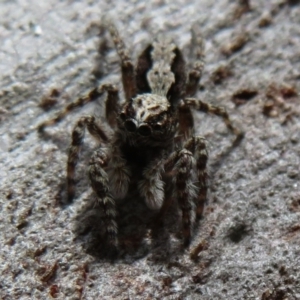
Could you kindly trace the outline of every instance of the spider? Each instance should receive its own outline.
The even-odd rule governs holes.
[[[190,72],[186,75],[186,64],[181,51],[171,40],[161,36],[156,38],[153,43],[147,46],[138,58],[136,68],[134,65],[116,27],[111,22],[107,26],[119,57],[125,99],[121,103],[117,87],[111,84],[103,84],[93,89],[86,95],[69,104],[54,118],[39,125],[38,130],[42,133],[45,127],[59,123],[70,111],[96,100],[106,93],[105,111],[107,122],[113,131],[109,135],[92,115],[79,118],[72,133],[72,139],[67,162],[67,189],[68,201],[72,201],[75,195],[75,169],[86,130],[101,142],[92,155],[88,167],[88,175],[96,200],[95,205],[102,210],[107,240],[111,246],[118,248],[118,228],[116,220],[116,208],[117,200],[124,198],[128,192],[130,184],[134,183],[149,209],[158,211],[164,205],[166,187],[170,183],[173,190],[172,197],[177,200],[182,213],[182,233],[184,245],[189,245],[193,226],[196,217],[201,217],[207,195],[207,166],[208,155],[205,138],[195,135],[192,110],[213,114],[222,118],[230,131],[240,139],[243,134],[233,126],[225,109],[191,97],[196,93],[204,66],[204,43],[195,26],[192,30],[192,41],[195,45],[195,61]]]

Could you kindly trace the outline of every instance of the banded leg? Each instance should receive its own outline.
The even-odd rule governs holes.
[[[199,190],[198,195],[196,201],[196,215],[198,219],[203,215],[204,205],[207,199],[207,177],[208,179],[207,168],[208,154],[206,144],[206,139],[199,137],[193,137],[185,143],[184,148],[192,152],[196,161],[196,166],[198,181]]]
[[[243,135],[243,133],[237,128],[233,126],[228,114],[224,108],[208,104],[208,103],[203,102],[200,100],[193,98],[185,98],[182,103],[181,102],[182,107],[189,107],[196,110],[207,113],[210,113],[218,116],[222,118],[228,129],[235,135],[236,135],[236,141],[238,141],[242,139]]]
[[[119,108],[119,95],[118,90],[115,86],[111,85],[106,85],[107,87],[107,98],[105,104],[106,119],[111,128],[115,128],[117,124],[117,120]]]
[[[121,65],[122,79],[125,96],[127,101],[131,99],[132,97],[136,95],[137,87],[136,89],[135,72],[134,66],[132,62],[122,38],[121,38],[117,29],[112,23],[108,22],[107,26],[116,48],[116,49],[121,61]]]
[[[85,132],[85,128],[87,128],[91,135],[99,140],[106,142],[108,141],[108,138],[102,129],[97,125],[93,116],[87,116],[81,118],[77,123],[72,133],[72,141],[69,150],[67,166],[67,185],[68,201],[72,203],[75,193],[75,168],[79,158],[80,149],[81,149],[84,137]]]
[[[111,246],[118,247],[117,230],[115,201],[110,195],[108,175],[103,168],[107,165],[108,161],[108,157],[106,153],[102,149],[98,149],[100,150],[95,151],[90,161],[89,166],[89,177],[91,184],[92,188],[96,195],[96,201],[95,205],[100,208],[103,212],[103,221],[105,228],[108,241]]]
[[[197,187],[193,184],[192,179],[193,178],[192,173],[195,167],[195,161],[191,152],[185,149],[179,151],[173,152],[169,158],[165,163],[165,172],[175,172],[175,183],[176,193],[179,205],[182,211],[182,221],[183,229],[184,245],[187,246],[190,242],[191,236],[191,232],[194,221],[194,200],[197,193]]]
[[[181,141],[186,141],[186,140],[194,135],[194,118],[191,110],[190,107],[183,106],[178,108],[178,119],[179,123],[178,132],[178,137],[179,135]]]
[[[198,88],[199,82],[201,78],[205,63],[205,56],[204,52],[205,48],[204,41],[199,30],[199,26],[195,25],[191,31],[192,37],[191,44],[192,42],[193,55],[195,59],[191,70],[188,75],[188,82],[187,80],[185,95],[188,96],[192,96],[196,94]],[[190,107],[179,107],[179,134],[183,137],[184,141],[194,135],[194,122],[192,113]]]
[[[197,91],[199,82],[201,78],[205,63],[205,56],[204,52],[205,50],[205,46],[204,41],[200,32],[199,27],[198,25],[194,25],[191,32],[192,33],[192,37],[191,44],[192,42],[192,47],[194,50],[194,54],[195,60],[193,64],[192,69],[189,73],[188,77],[188,81],[186,87],[186,96],[194,96]]]
[[[114,99],[118,98],[118,91],[115,86],[114,86],[110,84],[104,84],[99,87],[97,87],[92,90],[86,95],[79,98],[76,101],[72,102],[65,107],[55,118],[49,120],[42,123],[38,126],[38,130],[39,132],[43,132],[46,126],[47,127],[53,125],[59,122],[64,119],[66,115],[67,115],[74,110],[79,107],[82,107],[88,103],[96,100],[100,97],[101,97],[106,91],[108,95],[108,99]],[[109,103],[113,102],[114,101],[110,100]]]

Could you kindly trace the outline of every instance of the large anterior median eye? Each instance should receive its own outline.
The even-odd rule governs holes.
[[[143,136],[147,136],[151,135],[151,128],[150,126],[146,124],[141,124],[143,125],[139,126],[138,130],[139,134]]]
[[[136,122],[136,121],[132,119],[129,119],[125,121],[124,125],[127,130],[127,131],[131,132],[135,132],[137,127]]]

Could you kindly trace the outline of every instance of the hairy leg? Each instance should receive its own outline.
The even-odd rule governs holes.
[[[178,136],[182,142],[193,136],[194,136],[194,120],[192,112],[190,107],[183,106],[178,108],[178,119],[179,123],[178,132]]]
[[[198,180],[198,184],[199,190],[196,201],[196,215],[198,219],[203,215],[204,205],[207,199],[207,188],[208,190],[207,181],[208,176],[207,171],[207,167],[208,155],[206,143],[205,139],[201,137],[194,137],[185,142],[184,148],[192,152],[196,161],[196,172]]]
[[[38,131],[42,133],[46,126],[47,127],[55,124],[61,121],[67,115],[74,110],[79,107],[81,107],[85,105],[90,102],[92,102],[96,100],[100,97],[106,92],[107,92],[109,101],[108,103],[111,104],[116,101],[117,103],[116,98],[118,98],[118,91],[115,86],[114,86],[110,84],[104,84],[98,87],[97,87],[92,90],[87,94],[86,95],[79,98],[75,101],[70,103],[54,118],[49,120],[42,123],[38,126]],[[111,115],[108,116],[111,118]]]
[[[123,87],[124,88],[125,96],[127,101],[131,99],[132,97],[136,95],[136,91],[135,70],[127,49],[121,37],[120,36],[118,31],[116,27],[112,23],[108,22],[107,26],[110,33],[114,42],[116,49],[121,61],[121,67]]]
[[[91,135],[99,140],[106,142],[108,141],[108,138],[102,129],[97,125],[93,116],[87,116],[81,118],[77,123],[72,133],[72,140],[71,145],[69,149],[67,168],[68,201],[70,202],[73,200],[75,193],[75,168],[79,158],[80,149],[81,149],[83,141],[86,127]]]
[[[186,96],[194,96],[197,91],[199,82],[201,78],[205,63],[205,53],[204,55],[205,47],[204,41],[203,39],[199,29],[199,25],[194,25],[191,31],[192,35],[192,40],[191,40],[193,52],[194,59],[195,59],[192,66],[192,70],[189,72],[187,85],[186,86]]]
[[[197,192],[197,187],[193,183],[193,178],[192,173],[195,168],[195,161],[192,152],[186,149],[184,149],[173,152],[170,156],[166,161],[164,166],[166,173],[174,173],[175,181],[175,194],[182,212],[183,235],[184,239],[184,245],[186,246],[190,243],[192,227],[194,222],[194,200],[196,196]]]
[[[99,149],[95,151],[90,160],[89,167],[89,178],[94,192],[96,196],[96,201],[95,206],[100,208],[103,212],[103,221],[105,228],[109,244],[117,248],[118,246],[117,230],[116,215],[116,211],[115,202],[110,193],[109,184],[109,179],[107,174],[103,168],[107,165],[108,161],[108,157],[103,149]]]
[[[117,124],[117,120],[119,108],[119,95],[118,90],[115,86],[111,85],[109,85],[107,95],[106,103],[105,105],[106,119],[111,128],[115,128]]]
[[[207,172],[206,168],[208,156],[205,139],[200,137],[192,137],[185,142],[182,150],[174,151],[167,160],[163,158],[155,160],[149,167],[144,170],[143,175],[143,179],[139,182],[138,187],[141,195],[145,197],[146,203],[152,210],[162,208],[156,222],[160,222],[170,203],[172,198],[177,198],[182,212],[183,235],[185,245],[189,244],[191,237],[191,232],[194,221],[194,215],[195,211],[198,218],[202,216],[203,210],[207,197]],[[165,199],[164,183],[161,177],[163,172],[175,178],[174,183],[175,191],[169,199]]]
[[[209,113],[216,115],[222,118],[228,129],[235,135],[236,135],[236,140],[238,141],[242,139],[243,135],[243,133],[237,128],[233,126],[228,114],[224,108],[222,107],[215,106],[194,98],[185,98],[181,104],[181,107],[188,107],[202,112]]]
[[[192,45],[192,56],[194,57],[194,61],[192,65],[192,69],[190,71],[188,75],[188,80],[186,85],[185,96],[194,96],[196,93],[198,88],[199,82],[201,78],[205,63],[205,56],[204,52],[205,48],[204,41],[201,34],[198,26],[194,25],[191,31],[192,37],[191,43]],[[179,127],[178,132],[184,141],[194,135],[194,122],[192,113],[190,107],[186,106],[184,107],[179,107],[178,113],[179,117]]]

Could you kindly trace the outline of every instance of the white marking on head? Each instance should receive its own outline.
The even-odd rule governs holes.
[[[136,114],[135,113],[135,118],[138,123],[142,123],[146,121],[149,117],[159,115],[159,114],[168,110],[170,106],[170,104],[166,97],[161,96],[153,94],[142,94],[133,99],[132,107],[134,110]]]

